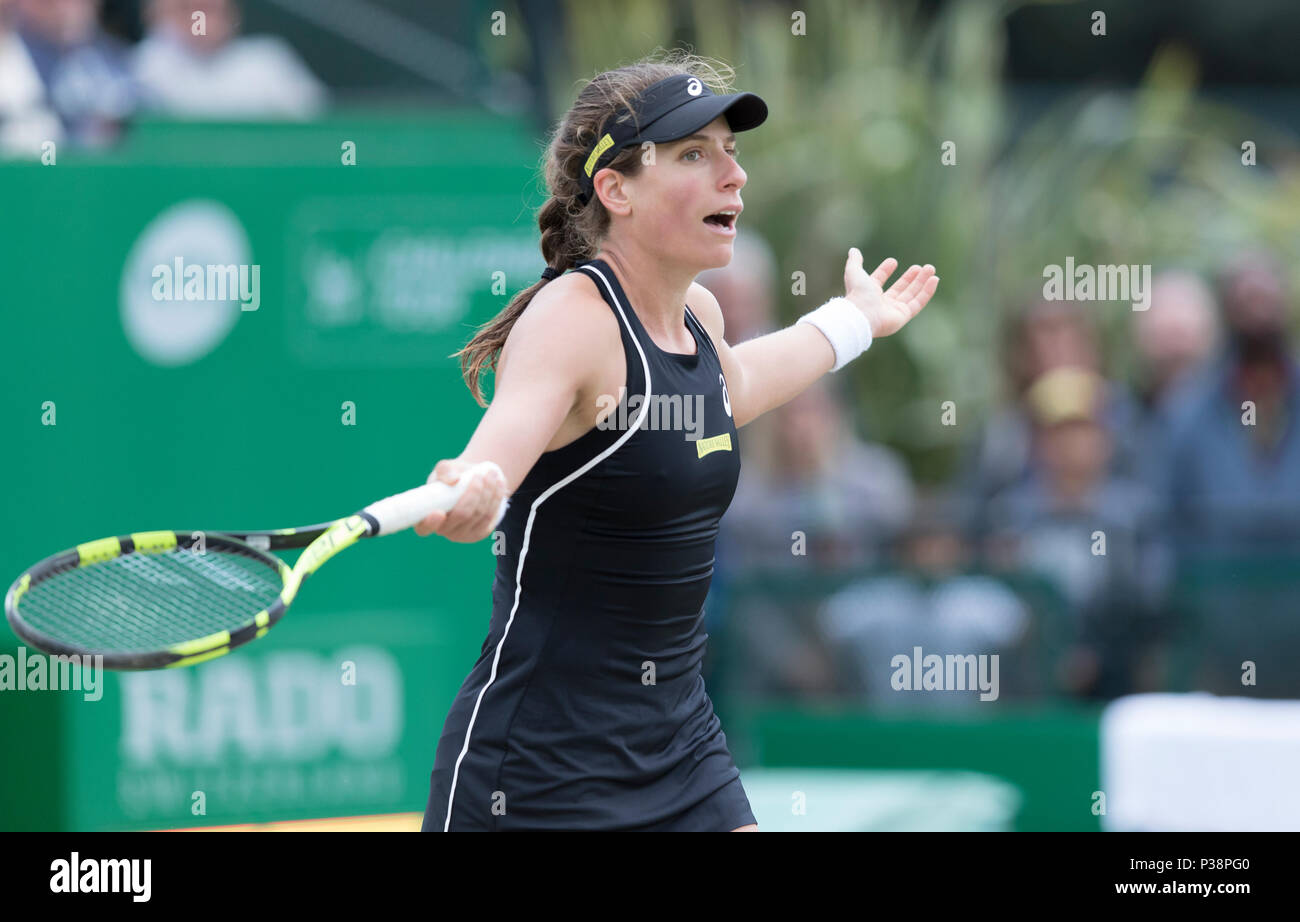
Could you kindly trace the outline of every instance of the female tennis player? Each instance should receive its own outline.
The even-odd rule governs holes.
[[[767,105],[752,93],[727,94],[731,68],[676,51],[601,74],[585,86],[551,138],[544,165],[551,197],[538,212],[546,270],[459,352],[471,392],[483,406],[478,377],[486,364],[496,369],[494,397],[461,456],[439,462],[431,476],[451,483],[475,461],[495,460],[505,475],[477,478],[451,512],[430,515],[416,529],[467,543],[491,534],[507,494],[488,639],[450,709],[436,754],[423,830],[757,830],[756,821],[700,673],[704,653],[703,606],[713,572],[715,535],[739,479],[738,428],[794,397],[824,373],[841,368],[877,338],[897,331],[929,301],[939,283],[932,266],[913,266],[884,292],[897,263],[889,258],[869,276],[857,248],[848,251],[844,297],[834,298],[790,327],[731,348],[726,342],[719,303],[693,278],[731,260],[747,175],[736,160],[735,135],[765,121]],[[665,422],[687,404],[703,406],[702,421],[689,432]]]

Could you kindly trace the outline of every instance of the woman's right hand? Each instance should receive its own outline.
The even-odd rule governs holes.
[[[503,476],[495,471],[476,474],[451,511],[432,513],[414,527],[415,532],[422,537],[437,534],[456,542],[473,543],[489,536],[497,523],[496,517],[502,501],[507,495],[507,485]],[[475,466],[475,462],[458,459],[445,459],[438,462],[426,481],[432,484],[435,480],[454,485],[464,473]]]

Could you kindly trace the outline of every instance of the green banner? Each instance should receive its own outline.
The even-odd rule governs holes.
[[[337,120],[311,125],[143,125],[116,151],[99,157],[59,151],[53,164],[0,164],[7,345],[0,405],[9,444],[3,455],[8,526],[0,535],[0,568],[6,583],[39,559],[87,540],[142,529],[284,528],[346,515],[370,501],[423,482],[436,460],[460,453],[482,413],[463,384],[453,352],[542,268],[534,224],[536,143],[527,125],[451,112],[439,117]],[[489,541],[467,546],[408,534],[360,544],[311,577],[282,623],[256,644],[193,669],[109,677],[99,701],[71,692],[0,690],[6,752],[0,770],[0,825],[9,828],[155,828],[423,809],[441,722],[486,633],[494,562]],[[0,655],[16,656],[17,641],[7,633]]]

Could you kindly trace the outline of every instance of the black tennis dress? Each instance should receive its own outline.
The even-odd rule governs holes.
[[[423,828],[427,831],[556,829],[690,831],[727,831],[756,822],[700,673],[706,644],[703,604],[711,582],[718,523],[733,497],[740,470],[737,436],[719,359],[710,337],[687,307],[686,324],[696,342],[695,355],[664,352],[647,335],[607,262],[594,258],[575,268],[591,277],[618,320],[626,361],[626,386],[607,428],[594,428],[570,444],[541,455],[513,496],[504,521],[505,553],[498,557],[489,632],[478,659],[453,702],[438,745]]]

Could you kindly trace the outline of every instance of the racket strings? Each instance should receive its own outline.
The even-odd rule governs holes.
[[[259,559],[230,550],[209,548],[203,554],[182,547],[162,554],[127,554],[85,567],[65,569],[32,586],[19,605],[22,618],[32,627],[71,646],[129,652],[157,650],[244,625],[275,600],[283,586],[278,572]]]

